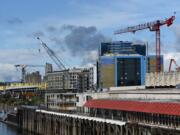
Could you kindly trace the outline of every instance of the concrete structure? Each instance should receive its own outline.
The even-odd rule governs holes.
[[[34,96],[44,94],[47,87],[47,84],[45,83],[7,83],[9,84],[4,85],[6,86],[0,87],[0,90],[2,94],[9,93],[13,96],[17,97],[21,97],[19,96],[29,98]]]
[[[141,112],[139,113],[135,112],[117,111],[113,111],[113,113],[110,113],[112,110],[108,108],[97,112],[96,114],[100,114],[101,118],[93,112],[98,108],[90,109],[90,115],[82,115],[62,113],[47,111],[32,107],[22,107],[18,109],[17,117],[18,115],[18,124],[19,128],[38,134],[47,135],[180,135],[180,125],[179,116],[175,116],[173,117],[169,116],[165,117],[160,115],[149,115],[145,113]],[[108,115],[111,114],[111,117]]]
[[[157,74],[155,73],[147,73],[146,76],[146,87],[154,88],[155,87],[176,87],[179,83],[180,85],[180,72],[176,71],[177,72],[161,72]]]
[[[87,112],[87,109],[84,109],[84,104],[91,99],[109,99],[126,100],[132,100],[149,101],[157,101],[172,102],[176,102],[180,101],[180,91],[179,89],[171,88],[157,89],[159,88],[153,89],[134,89],[130,90],[124,89],[119,88],[118,90],[117,87],[115,91],[115,89],[113,90],[110,89],[105,92],[94,92],[78,93],[76,94],[77,98],[77,102],[76,104],[78,113],[79,112]],[[129,89],[131,89],[130,87]]]
[[[46,74],[46,77],[47,81],[46,79],[48,86],[48,90],[62,90],[69,89],[69,84],[68,79],[69,81],[68,74],[68,70],[63,70],[65,71],[54,71]]]
[[[25,76],[25,82],[28,83],[41,83],[41,76],[39,71],[35,71],[37,72],[27,73]]]
[[[46,76],[47,81],[48,85],[48,90],[64,90],[76,92],[82,92],[93,88],[93,69],[91,68],[73,68],[74,69],[70,69],[62,71],[54,71],[50,73],[47,73]]]
[[[48,72],[49,73],[53,72],[53,68],[52,64],[48,63],[46,63],[45,68],[45,76]]]
[[[74,93],[46,93],[45,96],[45,104],[48,109],[57,111],[66,112],[75,112],[76,110],[76,94]]]

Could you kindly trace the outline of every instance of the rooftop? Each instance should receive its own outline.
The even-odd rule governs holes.
[[[180,103],[163,102],[141,101],[132,101],[116,100],[100,99],[98,100],[90,100],[86,102],[84,106],[90,108],[108,109],[111,110],[119,110],[123,111],[138,112],[150,113],[157,114],[174,115],[180,116]]]

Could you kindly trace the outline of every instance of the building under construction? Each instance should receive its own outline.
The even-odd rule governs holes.
[[[92,89],[94,88],[93,73],[93,68],[87,68],[83,69],[79,68],[75,68],[66,70],[59,71],[55,71],[46,73],[46,78],[45,76],[48,86],[48,91],[54,92],[52,91],[63,92],[69,91],[74,92],[81,92]]]

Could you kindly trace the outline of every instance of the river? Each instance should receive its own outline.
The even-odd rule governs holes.
[[[4,123],[1,123],[0,121],[0,135],[35,135],[30,133],[25,132],[21,133],[23,132],[19,131],[16,127],[8,125]]]
[[[19,134],[17,128],[12,126],[10,126],[0,122],[0,135],[24,135],[20,133]]]
[[[18,129],[17,127],[13,126],[0,122],[0,135],[33,135],[35,134],[26,133],[28,132],[23,132],[19,130]],[[3,114],[0,110],[0,116],[1,118],[4,114],[4,112]]]

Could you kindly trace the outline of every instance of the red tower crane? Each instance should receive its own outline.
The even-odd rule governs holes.
[[[157,20],[155,21],[142,24],[141,24],[134,26],[129,27],[115,31],[114,34],[121,34],[129,32],[135,33],[135,32],[140,30],[149,29],[151,31],[155,31],[156,33],[156,72],[160,72],[161,65],[160,60],[161,51],[160,42],[160,27],[164,25],[167,25],[168,27],[173,24],[174,19],[175,21],[175,16],[171,16],[170,18],[163,20]]]
[[[171,71],[172,63],[174,63],[176,67],[176,71],[180,71],[180,68],[176,62],[175,59],[170,59],[169,69],[169,73]]]

